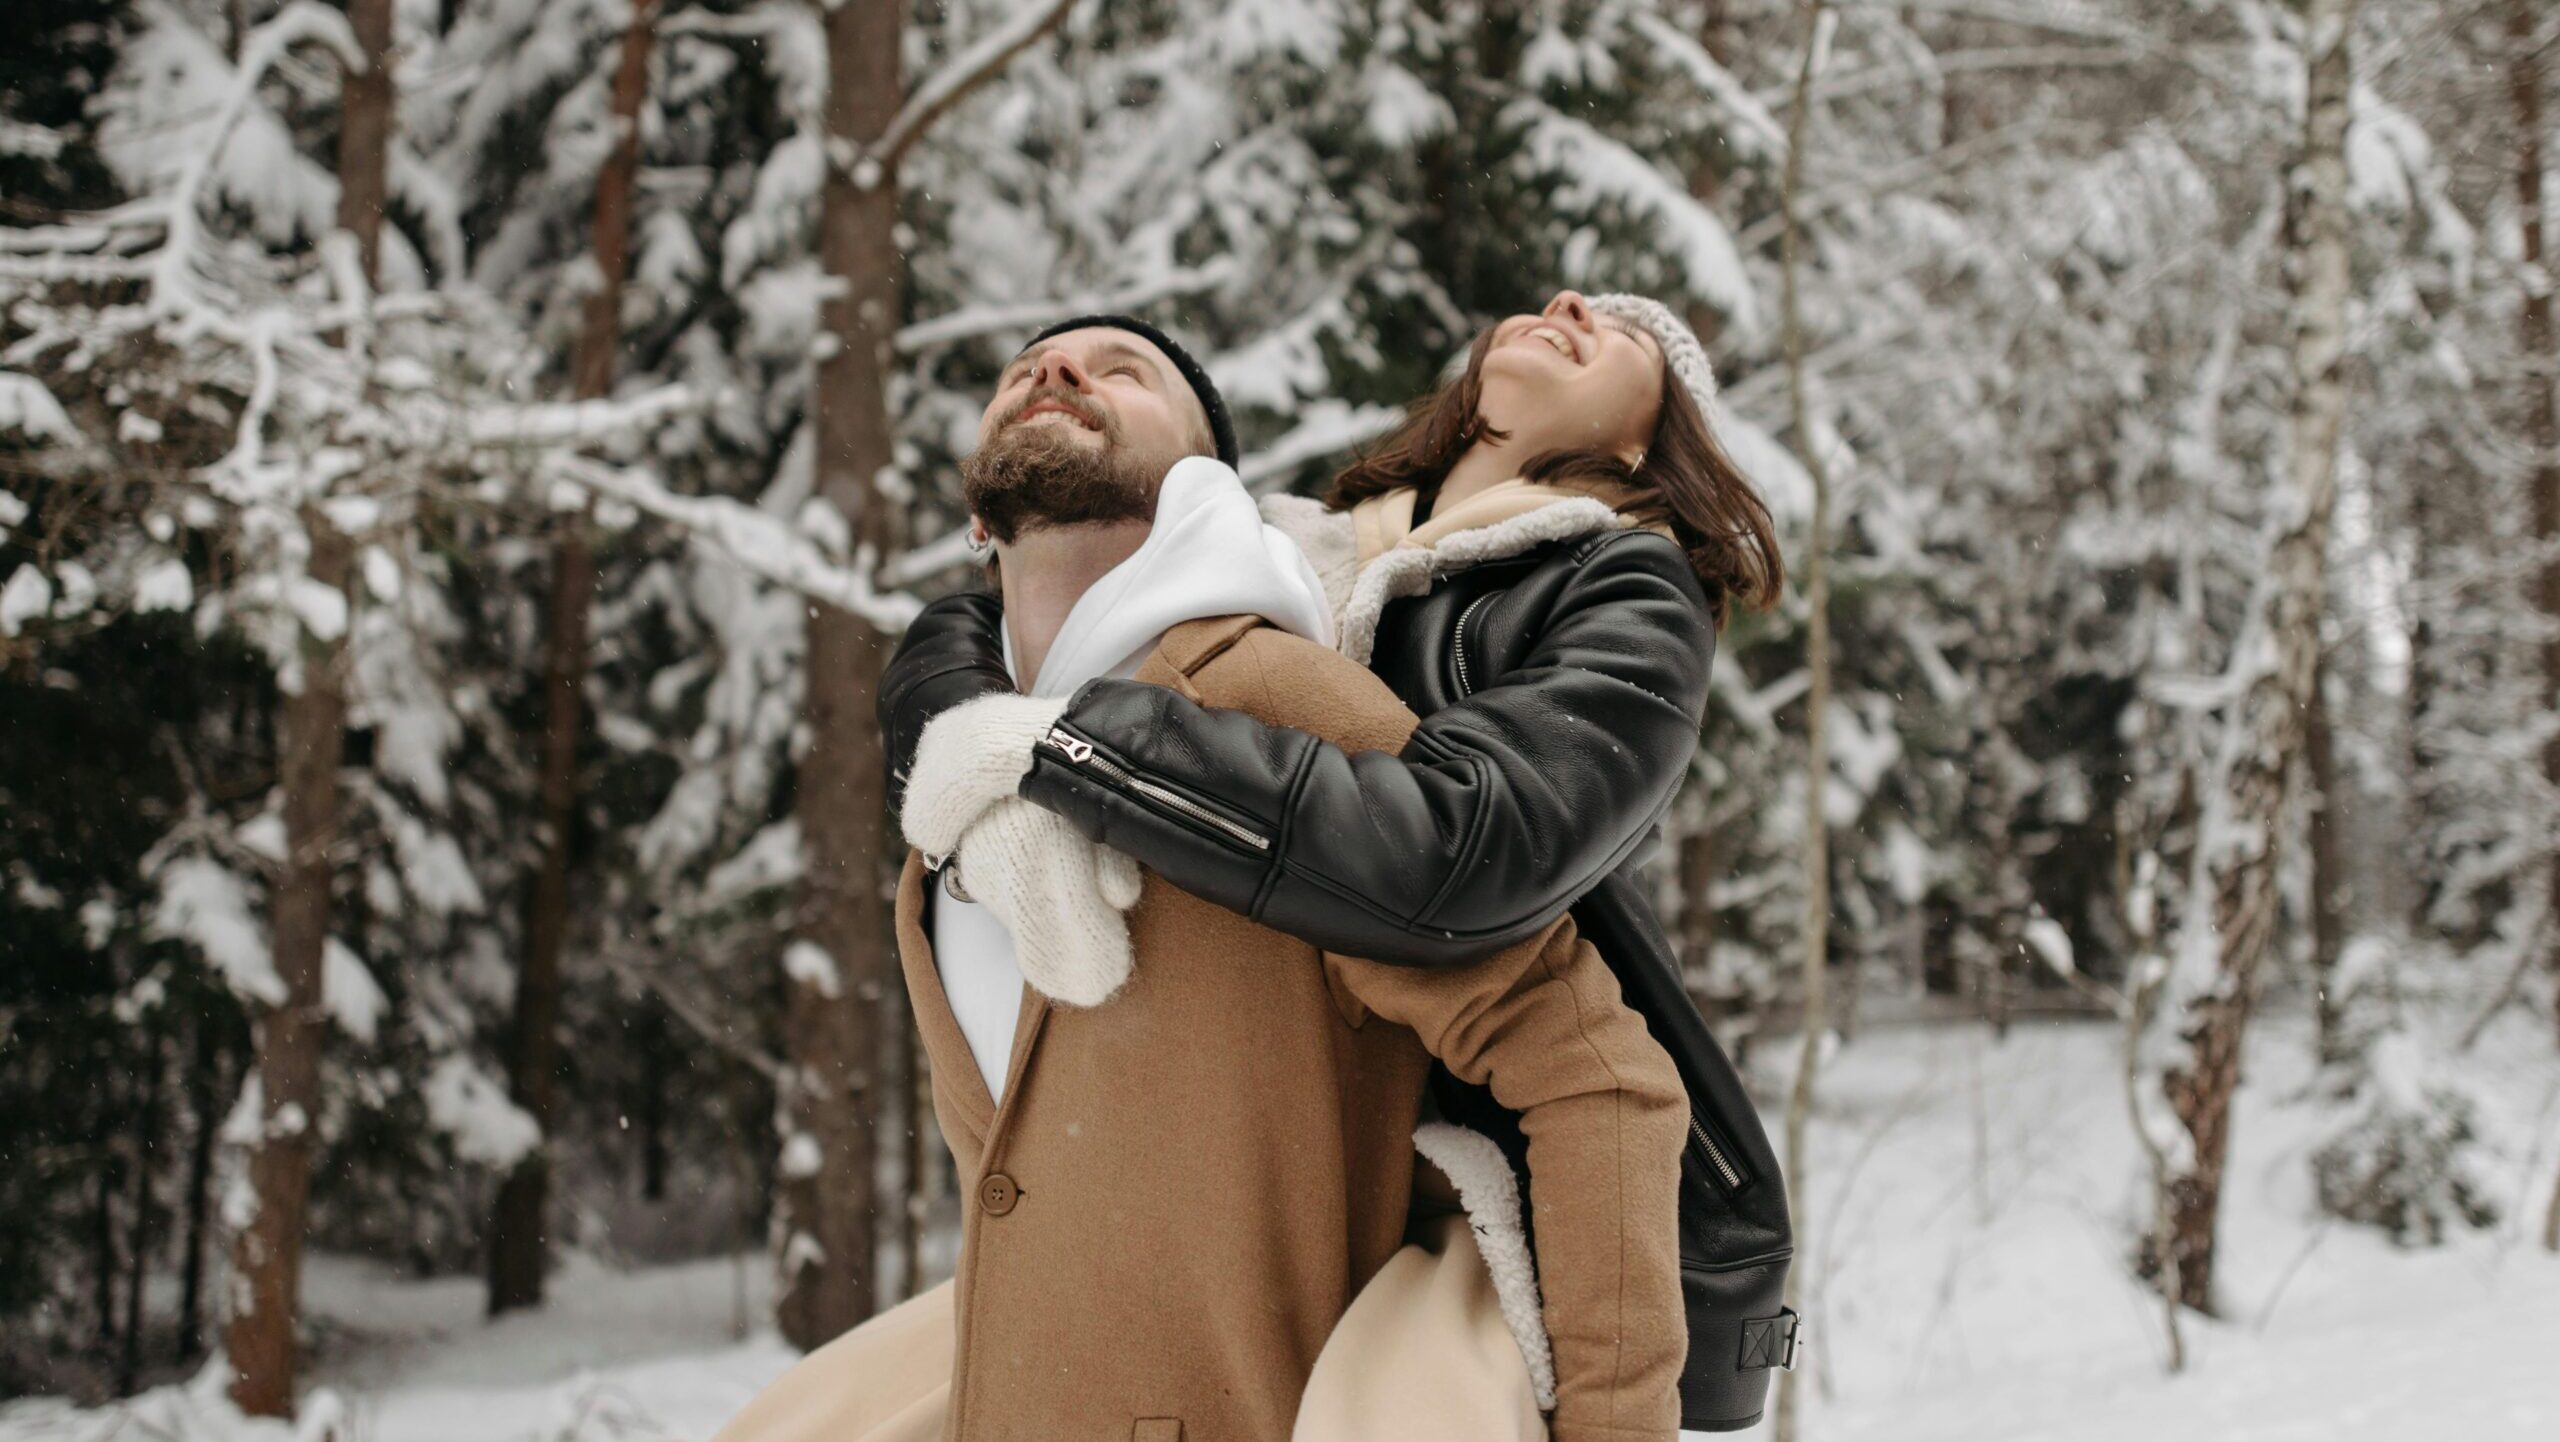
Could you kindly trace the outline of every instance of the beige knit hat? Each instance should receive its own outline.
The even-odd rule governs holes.
[[[1595,314],[1611,316],[1636,323],[1655,338],[1672,373],[1689,392],[1701,413],[1712,425],[1719,413],[1718,388],[1707,350],[1688,325],[1664,304],[1647,297],[1626,293],[1613,293],[1588,297],[1587,304]]]

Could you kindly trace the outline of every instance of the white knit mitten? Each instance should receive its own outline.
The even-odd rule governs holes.
[[[1116,992],[1132,971],[1133,954],[1124,911],[1136,903],[1143,884],[1135,861],[1087,839],[1064,820],[1025,800],[1006,796],[990,806],[956,843],[958,873],[970,896],[997,916],[1013,937],[1017,962],[1026,984],[1052,1000],[1083,1007],[1099,1006]]]
[[[1142,876],[1138,861],[1108,846],[1096,845],[1096,875],[1101,894],[1105,901],[1117,910],[1126,911],[1135,906],[1142,892]]]
[[[923,729],[910,773],[900,819],[908,843],[933,858],[955,852],[963,834],[996,802],[1014,797],[1022,777],[1032,768],[1034,748],[1066,708],[1066,699],[992,694],[960,705],[935,717]]]

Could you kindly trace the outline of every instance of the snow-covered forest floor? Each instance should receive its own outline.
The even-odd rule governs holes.
[[[2513,1012],[2458,1064],[2482,1102],[2496,1161],[2484,1170],[2505,1218],[2497,1229],[2414,1251],[2317,1213],[2306,1158],[2328,1118],[2304,1093],[2311,1049],[2307,1021],[2275,1014],[2252,1035],[2224,1219],[2222,1320],[2188,1319],[2189,1372],[2166,1376],[2158,1305],[2125,1267],[2142,1186],[2120,1086],[2120,1035],[2110,1024],[2027,1022],[1998,1043],[1972,1025],[1868,1030],[1828,1065],[1813,1147],[1814,1402],[1806,1431],[1817,1442],[2189,1438],[2227,1442],[2547,1439],[2560,1430],[2551,1345],[2560,1334],[2560,1263],[2531,1244],[2560,1144],[2560,1077],[2536,1019]],[[302,1437],[334,1423],[347,1442],[583,1442],[588,1439],[700,1442],[794,1356],[769,1328],[769,1263],[756,1255],[625,1272],[570,1258],[545,1311],[485,1323],[478,1278],[417,1282],[345,1257],[317,1257],[305,1284],[320,1351]],[[168,1388],[114,1408],[81,1410],[41,1401],[0,1409],[0,1442],[266,1442],[298,1435],[282,1424],[237,1422],[214,1388]]]

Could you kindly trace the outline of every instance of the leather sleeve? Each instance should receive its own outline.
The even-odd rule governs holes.
[[[888,769],[888,812],[894,818],[902,808],[906,781],[924,725],[946,709],[989,693],[1011,693],[1016,689],[1002,657],[1002,602],[994,592],[970,591],[943,597],[928,604],[906,631],[882,676],[875,709]]]
[[[1160,873],[1178,887],[1329,950],[1402,966],[1468,964],[1537,934],[1636,850],[1677,788],[1696,749],[1715,635],[1703,591],[1675,545],[1649,532],[1618,532],[1595,543],[1547,608],[1524,652],[1491,685],[1428,716],[1399,754],[1349,754],[1310,734],[1203,707],[1163,688],[1110,679],[1080,689],[1060,725],[1103,757],[1099,768],[1044,745],[1021,793]],[[1262,850],[1183,821],[1166,795],[1218,812],[1268,843]],[[1155,798],[1134,794],[1125,777],[1154,788]]]

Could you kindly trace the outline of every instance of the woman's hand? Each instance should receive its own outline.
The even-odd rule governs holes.
[[[907,629],[881,678],[875,710],[886,753],[888,805],[894,814],[900,809],[920,734],[931,721],[951,708],[982,696],[1016,694],[1016,688],[1004,661],[1001,600],[991,591],[953,593],[930,603]]]
[[[954,859],[962,891],[1002,920],[1014,941],[1017,963],[1027,985],[1055,1001],[1085,1007],[1098,1006],[1114,995],[1132,972],[1133,952],[1124,913],[1136,903],[1143,886],[1137,862],[1087,839],[1064,820],[1023,800],[1007,797],[991,807],[959,839]]]
[[[1032,768],[1034,749],[1067,707],[1065,700],[1008,694],[983,696],[943,711],[924,727],[908,777],[899,819],[908,843],[937,862],[957,849],[963,836],[992,806],[1015,797],[1022,777]]]

